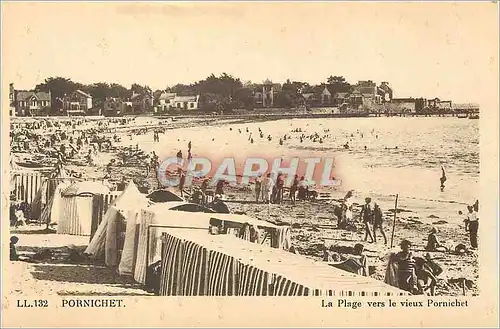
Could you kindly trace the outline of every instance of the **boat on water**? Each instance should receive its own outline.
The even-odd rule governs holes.
[[[457,118],[468,118],[468,114],[466,113],[460,113],[462,114],[457,114]]]
[[[471,115],[470,114],[469,119],[479,119],[479,114],[474,114],[476,115]]]

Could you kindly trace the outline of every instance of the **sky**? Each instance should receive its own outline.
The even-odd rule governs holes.
[[[343,75],[351,84],[360,80],[389,81],[397,97],[435,97],[456,102],[496,102],[498,87],[498,30],[497,5],[492,3],[283,3],[83,3],[2,3],[2,63],[3,83],[13,82],[18,89],[30,89],[50,76],[64,76],[81,83],[116,82],[128,87],[133,83],[147,85],[154,89],[163,89],[177,83],[189,83],[203,79],[212,73],[217,75],[226,72],[244,81],[261,82],[266,79],[281,83],[288,79],[318,84],[325,81],[329,75]]]

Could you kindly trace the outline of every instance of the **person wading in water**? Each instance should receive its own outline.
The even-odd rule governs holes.
[[[443,166],[441,166],[441,169],[442,175],[440,179],[440,183],[441,183],[440,187],[441,191],[444,191],[445,186],[444,184],[447,180],[446,174]]]

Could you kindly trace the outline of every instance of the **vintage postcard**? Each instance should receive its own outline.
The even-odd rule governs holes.
[[[498,4],[494,2],[255,2],[1,2],[2,50],[2,327],[314,327],[498,327]]]

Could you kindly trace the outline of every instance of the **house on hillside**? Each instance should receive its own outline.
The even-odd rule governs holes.
[[[132,104],[132,113],[142,113],[147,112],[151,110],[153,106],[153,95],[148,92],[140,93],[136,93],[134,90],[131,97],[130,96],[130,101]]]
[[[88,114],[89,110],[92,109],[93,105],[92,100],[92,96],[80,90],[77,90],[73,92],[64,96],[62,100],[63,106],[63,110],[66,114],[71,115],[83,115]]]
[[[199,110],[200,108],[200,97],[199,95],[193,96],[179,96],[175,95],[172,101],[173,105],[173,108],[177,109],[188,110]]]
[[[14,85],[12,82],[9,86],[9,114],[12,116],[29,116],[44,115],[50,112],[51,102],[51,92],[41,92],[21,90],[15,90]]]

